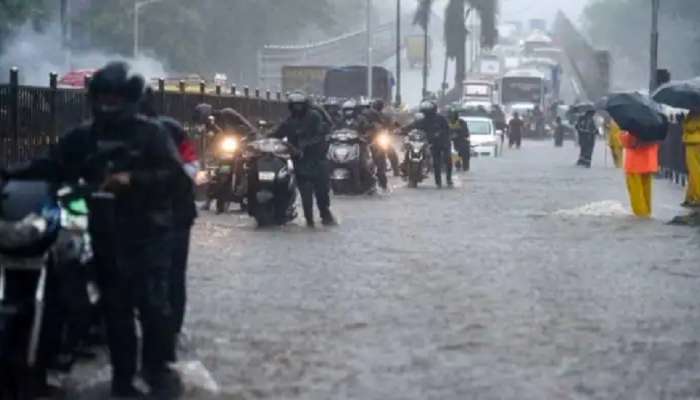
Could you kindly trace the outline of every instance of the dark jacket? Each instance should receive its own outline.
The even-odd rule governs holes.
[[[141,116],[131,116],[109,126],[99,127],[92,123],[81,126],[68,132],[51,151],[49,156],[9,170],[8,176],[20,179],[40,179],[60,183],[74,183],[82,179],[90,186],[98,188],[111,173],[128,172],[131,176],[130,185],[117,193],[110,214],[110,223],[94,223],[96,211],[91,210],[92,229],[119,233],[120,237],[136,240],[167,232],[174,226],[172,188],[184,173],[177,151],[171,139],[158,123]]]
[[[451,136],[450,135],[450,130],[448,120],[443,116],[439,114],[434,114],[432,115],[426,115],[424,119],[417,120],[402,129],[401,132],[404,135],[415,129],[426,132],[428,139],[433,146],[437,146],[450,147]]]
[[[458,119],[454,122],[449,121],[450,127],[451,137],[456,149],[460,150],[466,150],[470,139],[470,134],[468,126],[466,122],[462,119]]]
[[[178,175],[177,183],[173,188],[173,202],[174,224],[175,228],[188,228],[192,226],[197,216],[197,212],[195,202],[195,187],[194,182],[186,173]],[[175,145],[178,149],[182,147],[183,143],[189,140],[187,133],[184,128],[176,121],[170,118],[165,121],[163,116],[158,120],[163,123],[163,127],[170,135]]]
[[[320,164],[326,160],[326,150],[327,150],[323,119],[319,113],[310,109],[301,117],[291,116],[279,126],[272,136],[281,139],[286,138],[291,145],[301,152],[301,156],[295,159],[296,169],[298,174],[303,175],[315,174],[319,169]]]
[[[508,130],[509,136],[514,137],[518,137],[522,136],[525,124],[524,121],[518,118],[512,118],[508,124]]]

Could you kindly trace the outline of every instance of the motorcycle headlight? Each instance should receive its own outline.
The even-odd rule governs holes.
[[[231,137],[227,137],[229,138],[224,138],[221,143],[220,146],[221,151],[222,151],[226,153],[231,153],[235,152],[238,148],[238,143],[236,139]]]
[[[389,135],[387,133],[383,132],[384,133],[379,134],[376,140],[378,146],[382,148],[383,149],[387,149],[390,145],[391,140],[390,139]]]

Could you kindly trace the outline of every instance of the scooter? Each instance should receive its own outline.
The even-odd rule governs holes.
[[[87,226],[87,204],[82,195],[69,188],[64,188],[55,193],[49,183],[38,181],[11,181],[3,185],[0,209],[0,398],[16,400],[33,399],[37,395],[36,388],[45,382],[40,381],[45,374],[48,361],[60,351],[61,341],[54,337],[70,322],[70,315],[58,315],[57,309],[66,309],[65,300],[59,293],[59,286],[71,279],[77,279],[76,283],[79,290],[71,295],[89,297],[94,307],[100,295],[93,280],[79,278],[91,264],[92,252]]]
[[[297,184],[291,157],[293,150],[290,145],[279,139],[268,138],[253,141],[247,145],[243,155],[245,172],[247,179],[248,212],[254,218],[260,227],[275,225],[282,225],[294,220],[297,215],[296,210]]]
[[[376,166],[372,158],[368,144],[357,131],[350,129],[339,129],[329,135],[329,144],[327,157],[330,162],[330,176],[331,188],[335,194],[359,194],[371,192],[376,189]]]
[[[404,147],[405,153],[405,165],[406,177],[408,181],[408,187],[415,188],[427,177],[431,170],[432,160],[427,134],[423,131],[413,130],[407,136]]]
[[[243,142],[238,136],[231,134],[225,134],[219,139],[213,152],[213,162],[208,166],[209,186],[210,193],[215,202],[215,207],[217,214],[225,213],[232,202],[237,202],[241,204],[241,209],[245,211],[246,207],[244,180],[242,176],[241,161]]]

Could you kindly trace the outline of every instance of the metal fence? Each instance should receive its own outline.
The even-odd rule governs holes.
[[[19,86],[19,70],[13,69],[10,73],[10,83],[0,85],[0,165],[5,166],[12,163],[28,160],[46,151],[50,145],[56,143],[62,133],[88,119],[90,113],[86,91],[81,89],[62,89],[57,87],[57,75],[50,75],[48,87]],[[180,82],[180,90],[175,92],[165,91],[165,83],[161,80],[156,91],[155,108],[159,113],[170,116],[186,124],[190,121],[195,105],[206,102],[217,108],[232,107],[252,121],[263,119],[273,122],[279,122],[286,114],[286,106],[282,101],[281,93],[245,88],[238,90],[234,85],[230,88],[217,87],[213,93],[209,93],[205,84],[201,83],[199,93],[186,92],[184,82]]]
[[[670,179],[679,184],[685,185],[687,181],[688,172],[687,168],[685,150],[685,146],[682,140],[682,125],[678,120],[671,125],[666,139],[661,147],[660,156],[661,173],[665,178]]]

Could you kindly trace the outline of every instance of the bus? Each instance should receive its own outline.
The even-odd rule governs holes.
[[[545,110],[546,88],[545,76],[539,71],[535,69],[518,69],[507,72],[501,79],[500,88],[500,101],[502,105],[509,109],[516,109],[519,111],[526,111],[531,110],[538,106],[541,110]]]
[[[327,97],[342,98],[355,98],[366,97],[367,93],[367,66],[347,66],[345,67],[329,69],[326,73],[324,81],[324,95]],[[393,75],[386,68],[375,66],[373,69],[373,89],[372,98],[380,98],[389,103],[391,102],[392,92],[394,81]]]

